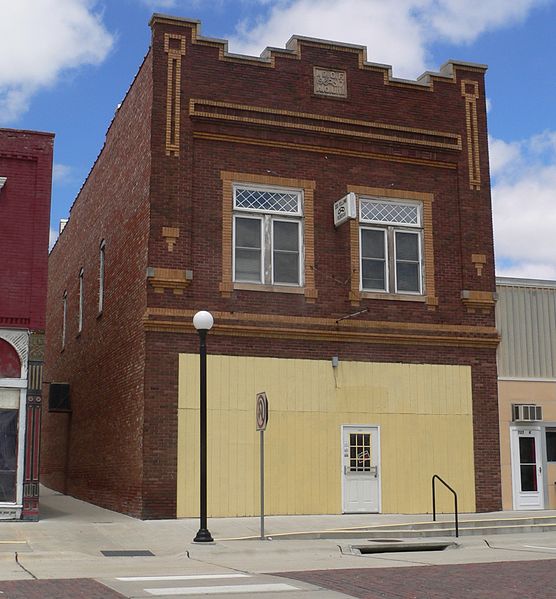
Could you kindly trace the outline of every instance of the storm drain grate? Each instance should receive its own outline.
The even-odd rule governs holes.
[[[102,550],[101,553],[106,557],[145,557],[154,556],[154,554],[149,550]]]

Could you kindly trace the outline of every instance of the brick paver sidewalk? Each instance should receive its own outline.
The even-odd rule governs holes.
[[[294,572],[275,574],[320,586],[324,588],[344,593],[362,599],[556,599],[556,560],[542,560],[438,566],[420,566],[393,568],[375,568]]]
[[[89,579],[76,579],[50,580],[39,580],[7,581],[0,581],[1,599],[125,599],[124,596],[93,580]]]

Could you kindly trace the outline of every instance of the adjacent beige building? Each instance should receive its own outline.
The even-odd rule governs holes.
[[[497,278],[498,301],[496,311],[497,324],[501,337],[498,353],[499,403],[503,510],[556,509],[556,281],[548,281],[507,278]]]

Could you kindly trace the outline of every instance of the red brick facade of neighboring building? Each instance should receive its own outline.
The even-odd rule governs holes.
[[[4,381],[0,385],[6,393],[19,387],[22,380],[26,381],[27,391],[21,399],[15,417],[25,424],[18,429],[15,449],[17,453],[16,460],[9,469],[13,474],[1,473],[3,485],[10,478],[9,488],[15,479],[16,489],[11,501],[0,498],[2,517],[21,516],[26,519],[36,519],[38,515],[38,455],[40,443],[41,387],[40,374],[42,367],[46,310],[46,298],[53,144],[53,134],[47,133],[7,129],[0,129],[0,282],[0,378]],[[11,401],[1,408],[6,419],[17,410]],[[27,411],[22,421],[18,413],[22,410]]]
[[[211,309],[217,320],[209,338],[211,353],[322,359],[340,353],[343,360],[469,365],[472,370],[476,504],[479,511],[500,509],[494,296],[495,286],[483,66],[449,62],[438,74],[427,74],[419,83],[394,80],[387,68],[367,62],[363,48],[293,37],[286,50],[271,50],[261,59],[230,56],[222,42],[201,37],[197,22],[154,15],[152,46],[110,128],[103,148],[72,209],[69,222],[51,254],[48,297],[47,380],[70,383],[72,414],[49,414],[44,423],[42,473],[46,484],[103,506],[145,518],[174,517],[176,510],[178,352],[196,352],[198,341],[190,320],[198,309]],[[233,279],[231,192],[233,182],[304,189],[304,284],[294,290],[235,283]],[[413,297],[360,291],[359,233],[357,219],[334,228],[333,203],[350,192],[360,196],[395,198],[423,204],[423,292]],[[104,241],[104,307],[99,314],[100,250]],[[78,330],[80,270],[84,269],[82,329]],[[64,343],[62,339],[64,294],[67,298]]]

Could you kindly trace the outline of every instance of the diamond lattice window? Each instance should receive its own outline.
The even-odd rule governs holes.
[[[256,211],[272,212],[294,214],[300,214],[300,195],[298,192],[280,191],[273,191],[258,189],[237,187],[235,190],[235,208]]]
[[[383,202],[371,200],[361,200],[360,219],[366,222],[375,222],[389,224],[398,224],[420,226],[420,211],[418,205],[393,202]]]

